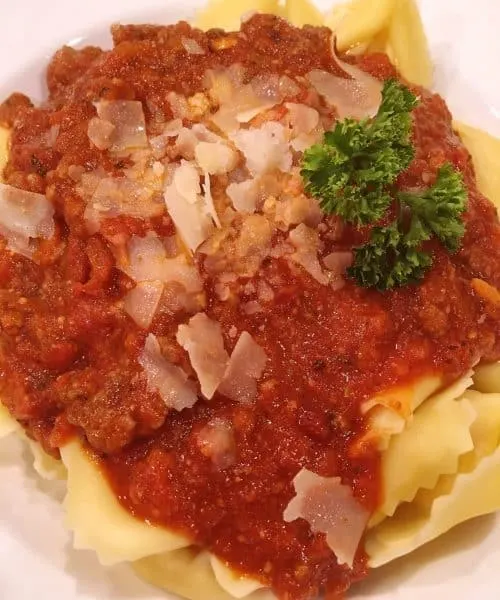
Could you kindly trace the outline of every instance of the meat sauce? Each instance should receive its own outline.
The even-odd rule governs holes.
[[[72,177],[75,167],[118,174],[125,166],[91,145],[87,133],[88,120],[96,114],[92,102],[101,99],[141,99],[151,135],[173,116],[166,96],[173,90],[188,97],[204,89],[204,74],[209,67],[243,64],[250,76],[267,71],[297,77],[316,67],[336,73],[329,46],[329,31],[321,28],[296,29],[274,17],[256,16],[242,26],[243,35],[196,31],[183,22],[173,27],[133,26],[113,28],[114,50],[62,48],[48,67],[49,100],[35,109],[26,97],[15,94],[0,107],[0,122],[12,128],[10,158],[3,175],[7,184],[46,194],[56,207],[56,236],[41,243],[34,261],[0,249],[0,387],[3,403],[45,450],[57,457],[59,448],[70,436],[79,435],[98,457],[121,503],[137,516],[189,534],[197,545],[208,548],[235,568],[268,584],[281,600],[304,600],[326,590],[327,598],[336,598],[367,572],[366,557],[361,548],[352,569],[339,566],[323,535],[313,535],[306,521],[283,522],[283,512],[293,495],[292,479],[302,467],[324,476],[340,476],[367,508],[373,511],[380,499],[379,455],[372,447],[354,455],[352,445],[366,428],[359,404],[378,391],[409,382],[422,375],[439,372],[448,382],[465,373],[475,361],[499,359],[499,311],[476,294],[470,280],[480,278],[500,288],[500,228],[494,207],[477,190],[470,157],[452,128],[451,116],[441,98],[425,93],[415,113],[414,141],[417,156],[399,183],[403,186],[420,185],[446,160],[463,172],[470,194],[462,249],[453,257],[435,244],[433,267],[421,284],[382,294],[349,283],[336,292],[280,259],[265,259],[258,276],[272,283],[274,294],[264,311],[248,314],[241,310],[241,303],[253,300],[251,285],[236,302],[223,302],[214,291],[214,280],[205,275],[206,313],[221,324],[228,350],[236,345],[231,330],[248,331],[265,351],[268,359],[255,404],[244,406],[217,395],[209,402],[200,399],[192,409],[169,412],[158,394],[149,391],[137,360],[147,335],[123,310],[119,301],[135,284],[116,267],[111,240],[154,231],[163,236],[175,232],[168,215],[146,221],[123,217],[106,220],[98,233],[89,234],[83,217],[84,205]],[[204,453],[199,434],[215,417],[231,423],[233,461],[222,469]],[[174,340],[177,327],[189,315],[159,311],[151,327],[171,361],[189,369],[188,358]],[[378,54],[357,58],[360,67],[382,80],[396,75],[386,56]],[[186,36],[197,41],[206,53],[188,56],[180,41]],[[339,246],[352,247],[357,235],[346,228]],[[46,143],[52,131],[56,141]]]

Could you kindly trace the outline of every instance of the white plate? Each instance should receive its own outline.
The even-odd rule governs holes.
[[[63,489],[36,479],[19,443],[14,438],[0,442],[0,600],[167,600],[166,596],[138,581],[127,567],[101,568],[93,553],[72,550],[70,536],[63,528],[63,514],[60,504]],[[1,0],[0,35],[0,98],[16,88],[40,98],[43,94],[42,68],[53,50],[63,43],[79,44],[86,40],[109,44],[106,25],[117,20],[138,22],[155,21],[171,22],[191,16],[203,0],[54,0],[47,2],[36,0]],[[496,0],[419,0],[436,66],[436,89],[444,95],[456,117],[485,128],[500,136],[500,79],[498,75],[500,3]],[[360,600],[419,600],[429,598],[495,600],[499,598],[500,578],[500,519],[492,516],[470,522],[416,553],[372,574],[369,580],[356,588],[351,597]],[[326,9],[332,2],[318,0],[318,5]]]

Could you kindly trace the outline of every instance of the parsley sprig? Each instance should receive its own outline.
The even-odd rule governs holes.
[[[338,122],[334,130],[326,133],[322,144],[316,145],[305,151],[301,173],[309,193],[318,198],[322,209],[327,213],[337,215],[358,227],[377,223],[387,215],[390,208],[395,205],[397,217],[386,226],[373,226],[369,242],[355,249],[355,261],[347,273],[362,286],[385,290],[419,281],[432,264],[432,255],[422,248],[422,243],[436,236],[450,253],[458,250],[465,229],[461,218],[466,206],[466,190],[461,175],[448,163],[439,170],[434,185],[425,190],[400,192],[395,187],[398,176],[407,169],[414,157],[414,149],[411,142],[412,120],[411,112],[419,102],[410,90],[393,79],[384,84],[381,105],[376,117],[359,121],[348,119]]]

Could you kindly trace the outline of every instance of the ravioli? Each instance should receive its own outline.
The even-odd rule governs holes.
[[[410,552],[441,535],[458,524],[475,517],[497,511],[500,507],[500,412],[498,406],[499,394],[482,394],[471,390],[464,395],[476,412],[477,416],[471,429],[475,449],[461,457],[457,474],[442,476],[433,490],[421,490],[411,503],[402,504],[393,517],[385,520],[368,534],[366,545],[371,567],[378,567]],[[431,437],[428,441],[438,449],[439,438]]]
[[[470,402],[462,395],[472,384],[472,378],[466,377],[449,388],[425,401],[416,411],[406,429],[401,433],[391,438],[389,446],[382,456],[383,488],[383,500],[374,519],[378,520],[393,515],[399,504],[412,502],[420,488],[433,489],[441,476],[457,473],[460,457],[474,448],[470,430],[477,414]],[[438,444],[434,445],[428,440],[438,440]],[[400,457],[405,457],[403,462]]]
[[[241,549],[237,560],[224,560],[237,545],[251,552],[271,534],[264,528],[259,539],[242,543],[250,528],[239,535],[199,546],[201,523],[170,525],[157,509],[159,503],[178,518],[180,503],[219,526],[239,497],[221,483],[238,460],[238,443],[256,427],[248,411],[263,388],[267,404],[258,421],[270,420],[277,379],[284,376],[269,340],[272,336],[258,316],[277,295],[268,281],[251,279],[268,258],[288,261],[289,279],[281,283],[285,298],[297,294],[297,283],[305,276],[311,287],[302,309],[309,319],[339,310],[311,291],[324,284],[339,292],[345,283],[338,265],[349,265],[344,252],[320,253],[318,206],[297,191],[296,154],[321,139],[325,108],[301,105],[297,82],[288,75],[264,81],[259,72],[249,84],[233,64],[227,71],[217,66],[203,74],[209,93],[199,91],[186,95],[160,89],[168,75],[155,81],[158,103],[168,95],[169,125],[148,142],[143,111],[137,100],[100,100],[101,107],[128,116],[139,113],[138,122],[107,122],[101,109],[88,125],[87,135],[94,145],[114,158],[114,177],[70,167],[72,179],[79,182],[75,193],[94,205],[85,215],[91,238],[102,225],[101,238],[86,250],[87,268],[76,261],[75,272],[88,270],[89,281],[75,281],[78,294],[99,298],[100,285],[113,259],[113,286],[137,284],[112,310],[111,321],[121,309],[149,334],[137,360],[144,372],[133,370],[129,382],[113,373],[94,397],[78,379],[75,388],[89,404],[78,400],[70,422],[82,434],[60,447],[61,461],[54,460],[29,438],[35,469],[47,479],[67,479],[66,524],[73,533],[75,548],[95,550],[102,565],[130,562],[139,576],[159,587],[193,600],[269,600],[294,591],[271,591],[273,563],[270,559],[249,575],[241,575],[231,564],[246,563]],[[280,352],[294,356],[285,377],[292,379],[295,371],[308,369],[307,391],[295,395],[292,384],[277,413],[294,413],[303,397],[322,387],[317,375],[340,361],[345,371],[345,387],[333,386],[330,398],[349,397],[354,362],[381,379],[360,404],[359,434],[348,447],[331,447],[317,462],[326,471],[335,452],[358,466],[379,452],[381,461],[380,502],[374,507],[365,542],[349,565],[358,578],[364,570],[364,551],[372,568],[408,553],[468,519],[500,509],[500,364],[479,365],[472,374],[452,382],[437,368],[419,365],[420,330],[413,340],[416,365],[406,365],[399,341],[395,345],[398,351],[378,367],[369,367],[378,327],[388,327],[380,304],[355,298],[344,321],[355,311],[357,325],[339,337],[333,359],[323,349],[325,335],[315,336],[310,322],[305,334],[293,329],[301,313],[290,311],[291,320],[274,325]],[[408,82],[429,87],[433,69],[420,19],[414,0],[386,0],[378,3],[356,0],[332,11],[324,22],[336,30],[336,49],[361,56],[366,51],[385,51]],[[283,509],[290,496],[292,476],[284,484],[278,471],[304,469],[328,438],[329,427],[348,428],[349,410],[324,419],[300,406],[295,425],[306,432],[291,445],[286,429],[293,420],[280,422],[283,449],[262,436],[252,451],[279,468],[271,480],[277,491],[269,496],[268,506]],[[231,2],[212,0],[195,22],[202,29],[239,29],[241,14],[255,10],[285,17],[295,25],[322,25],[324,16],[307,0],[263,0]],[[275,521],[288,535],[270,558],[290,563],[296,583],[305,578],[307,550],[285,556],[298,539],[313,544],[319,572],[334,568],[339,579],[349,577],[319,537],[313,542],[308,520],[299,516],[292,524]],[[491,175],[498,140],[459,124],[455,126],[473,155],[480,190],[498,204],[499,181]],[[196,64],[206,53],[235,51],[237,37],[211,32],[207,37],[182,25],[180,44],[189,57],[182,75],[186,90],[197,80]],[[135,222],[120,223],[123,188],[133,196],[133,217],[164,218],[161,227],[126,239]],[[207,272],[235,256],[234,270],[215,280],[209,300],[192,257],[202,246]],[[189,329],[187,320],[176,332],[187,357],[164,336],[169,317],[184,311],[193,311],[210,326]],[[157,482],[162,481],[164,496],[152,484],[147,490],[156,512],[148,512],[123,485],[132,486],[151,465]],[[139,347],[144,338],[131,328],[104,350],[104,333],[96,345],[98,362],[105,363],[111,352]],[[115,44],[150,43],[153,29],[114,28]],[[233,481],[249,485],[244,502],[250,503],[266,489],[246,465]],[[245,41],[259,49],[284,38],[267,19],[268,35]],[[223,302],[234,307],[238,278],[246,279],[242,314],[236,320]],[[0,437],[22,429],[0,404]],[[220,175],[227,178],[242,157],[249,168],[232,174],[231,195],[222,193]],[[292,58],[273,47],[276,61],[304,66],[311,52]],[[196,505],[197,477],[210,472],[206,500]],[[145,403],[130,402],[127,415],[114,410],[133,388]],[[56,346],[56,371],[71,358],[72,345]],[[0,128],[0,171],[7,161],[9,132]],[[434,317],[422,321],[429,329],[446,319],[446,312],[424,305]],[[91,310],[86,305],[72,321],[74,331],[91,319]],[[153,182],[156,194],[166,187],[165,199],[141,192],[141,181]],[[116,135],[126,158],[129,141],[134,139],[133,169],[117,150]],[[284,243],[271,249],[269,214]],[[221,393],[235,403],[234,413],[221,411]],[[174,432],[160,416],[165,407],[172,421],[184,424]],[[302,39],[319,44],[323,37],[307,28]],[[161,120],[162,111],[154,102],[147,105],[154,121]],[[108,410],[104,425],[91,418],[104,405]],[[185,450],[175,453],[173,447],[183,435],[190,438]],[[196,389],[198,379],[208,404],[201,410]],[[354,353],[347,350],[360,331],[365,334]],[[148,448],[147,438],[162,437],[162,447]],[[121,455],[130,470],[125,476],[116,466]],[[226,556],[211,554],[209,546],[226,547]],[[45,168],[36,155],[32,162],[42,178]],[[235,214],[239,220],[234,232],[224,230]],[[305,340],[299,360],[293,353],[300,339]],[[313,577],[310,589],[320,588],[326,581]],[[182,422],[191,409],[200,421]],[[275,376],[261,381],[270,363]],[[174,481],[172,473],[175,463],[183,476]],[[162,214],[164,199],[174,224]],[[308,362],[316,346],[323,357]],[[82,250],[82,242],[73,240],[75,256]],[[251,335],[242,325],[257,321]],[[277,183],[283,183],[286,199],[283,203]],[[296,100],[280,106],[288,93]],[[291,116],[284,126],[280,121],[288,110]],[[119,357],[129,366],[130,354]],[[184,477],[193,487],[181,488]],[[222,505],[227,513],[214,516]],[[370,496],[361,486],[357,494]],[[118,270],[130,279],[122,282]],[[195,447],[198,457],[187,456]],[[98,436],[104,427],[109,437]]]

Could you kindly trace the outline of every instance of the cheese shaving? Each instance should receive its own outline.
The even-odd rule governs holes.
[[[177,341],[188,353],[193,367],[199,379],[202,394],[208,399],[212,398],[223,378],[229,360],[229,356],[224,347],[224,342],[220,324],[212,320],[204,313],[199,313],[190,319],[187,325],[180,325],[177,334]]]
[[[314,533],[325,533],[328,545],[336,555],[339,564],[345,564],[352,567],[359,544],[369,519],[369,512],[353,497],[351,488],[342,484],[340,478],[336,477],[328,478],[321,477],[306,469],[302,469],[293,480],[296,495],[290,502],[284,512],[284,520],[288,522],[301,518],[306,520]]]

